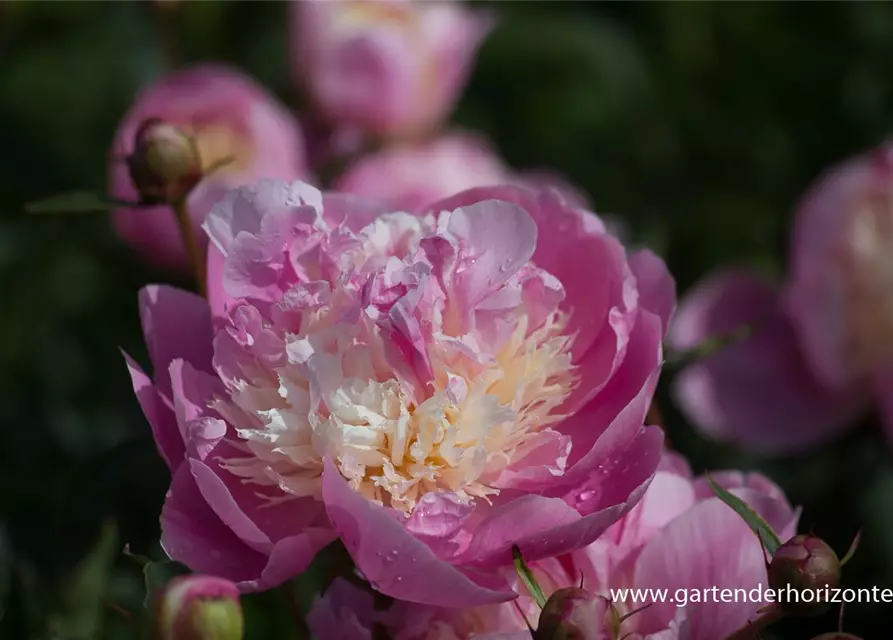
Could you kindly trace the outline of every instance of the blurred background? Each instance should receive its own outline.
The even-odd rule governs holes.
[[[126,610],[139,611],[144,594],[142,569],[121,550],[157,557],[158,515],[169,478],[130,387],[120,348],[146,362],[138,324],[137,291],[143,284],[172,279],[145,267],[115,237],[104,214],[26,215],[24,204],[71,188],[104,192],[111,139],[136,90],[174,64],[220,59],[246,70],[291,106],[300,107],[290,81],[285,4],[276,2],[0,2],[0,569],[0,638],[69,640],[136,637]],[[893,3],[619,3],[532,1],[493,3],[501,22],[481,47],[469,85],[454,115],[455,122],[489,136],[509,165],[555,170],[589,194],[598,212],[617,217],[631,243],[649,245],[667,259],[681,292],[720,263],[750,264],[775,274],[784,270],[789,219],[798,196],[823,167],[884,141],[893,123]],[[665,392],[671,371],[663,379],[658,397],[673,447],[688,457],[696,471],[728,467],[762,470],[785,488],[792,502],[805,506],[801,522],[842,552],[860,526],[865,528],[862,547],[845,574],[845,587],[893,586],[893,458],[872,422],[806,457],[772,460],[749,456],[699,439],[674,410]],[[291,638],[287,609],[277,594],[247,597],[248,638]],[[854,604],[847,607],[846,630],[869,639],[893,637],[893,605]],[[835,627],[836,610],[823,617],[782,623],[764,634],[764,639],[804,639]]]

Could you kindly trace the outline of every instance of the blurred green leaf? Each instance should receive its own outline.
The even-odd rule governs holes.
[[[117,542],[117,525],[112,521],[106,521],[102,526],[98,540],[90,552],[83,558],[67,581],[62,587],[55,607],[48,617],[47,623],[50,633],[71,640],[91,640],[97,637],[100,630],[103,611],[103,601],[108,575],[119,549]]]
[[[61,194],[26,205],[26,211],[30,213],[45,214],[78,213],[94,213],[107,212],[121,206],[134,206],[134,204],[115,201],[105,199],[92,192],[71,192],[65,194]]]

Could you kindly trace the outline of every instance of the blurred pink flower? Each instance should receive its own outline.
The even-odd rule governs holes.
[[[708,338],[727,335],[747,324],[753,327],[750,337],[730,344],[686,367],[673,379],[672,392],[676,403],[702,434],[714,440],[729,442],[768,454],[792,454],[829,440],[851,424],[863,406],[863,394],[852,389],[835,391],[827,388],[816,379],[799,346],[795,329],[782,308],[780,294],[776,286],[757,274],[743,268],[731,268],[709,275],[683,296],[669,331],[667,342],[672,348],[682,350],[692,349]]]
[[[402,211],[419,212],[438,200],[467,189],[508,184],[540,189],[558,189],[566,199],[585,209],[588,205],[585,196],[556,176],[544,173],[515,174],[502,160],[484,138],[464,132],[456,131],[427,142],[394,146],[361,158],[351,166],[334,182],[333,189],[376,199]]]
[[[871,388],[878,400],[889,438],[893,443],[893,144],[888,144],[833,167],[820,177],[807,193],[797,211],[793,229],[790,280],[784,294],[785,306],[793,321],[806,358],[818,379],[832,390],[848,390],[856,386]]]
[[[236,70],[217,64],[202,64],[169,74],[141,91],[119,125],[112,148],[113,157],[109,173],[109,194],[112,198],[134,202],[139,198],[123,158],[133,152],[135,135],[145,120],[155,117],[178,127],[194,136],[204,169],[230,156],[233,161],[215,171],[198,185],[189,198],[189,209],[199,238],[205,239],[200,226],[213,205],[230,189],[267,177],[291,180],[306,177],[303,136],[297,122],[279,102],[255,81]],[[170,206],[136,209],[124,208],[114,211],[113,222],[117,233],[146,260],[163,268],[188,272],[190,267]]]
[[[792,232],[790,272],[785,283],[777,287],[742,269],[730,270],[711,275],[684,297],[667,340],[673,348],[688,349],[705,339],[748,323],[755,327],[754,337],[722,350],[683,371],[674,386],[679,405],[702,431],[712,438],[741,444],[770,453],[795,453],[833,437],[855,421],[875,397],[889,441],[893,442],[893,211],[893,147],[885,146],[832,167],[809,188],[797,209]]]
[[[612,602],[621,616],[648,604],[616,592],[625,589],[666,589],[669,597],[682,597],[697,589],[766,590],[768,583],[762,551],[755,535],[734,511],[715,497],[703,478],[692,478],[685,460],[668,453],[640,502],[590,546],[562,557],[545,559],[531,566],[547,597],[557,589],[578,584],[582,575],[585,589]],[[374,611],[371,595],[345,582],[339,582],[316,601],[307,621],[318,637],[336,637],[348,640],[371,640],[374,625],[380,625],[399,640],[426,640],[475,637],[505,640],[530,638],[520,611],[536,628],[539,611],[520,583],[514,582],[518,600],[464,609],[444,609],[397,601],[388,611]],[[742,628],[766,602],[746,601],[738,594],[738,602],[723,602],[718,591],[716,601],[688,602],[683,607],[671,602],[655,603],[622,622],[619,636],[633,640],[718,640]],[[729,471],[710,474],[713,479],[747,502],[771,524],[783,540],[795,534],[800,510],[793,510],[779,488],[760,474]],[[606,617],[604,639],[616,637],[610,628],[611,616]]]
[[[330,1],[300,0],[292,3],[292,45],[295,68],[301,82],[306,85],[322,116],[335,124],[358,126],[372,134],[393,137],[419,134],[435,127],[448,116],[466,83],[474,56],[482,40],[494,24],[488,14],[470,10],[458,2],[447,1],[377,0]]]
[[[617,239],[605,233],[597,216],[567,205],[557,194],[511,187],[471,189],[432,206],[424,216],[395,213],[354,196],[321,193],[306,184],[266,181],[232,192],[213,210],[205,225],[214,243],[209,256],[209,301],[169,287],[148,287],[141,298],[143,325],[155,372],[154,384],[130,361],[133,382],[160,449],[175,476],[163,511],[163,545],[171,556],[194,569],[235,579],[243,590],[268,588],[303,570],[319,549],[338,535],[361,572],[379,591],[397,598],[444,606],[470,606],[513,598],[508,582],[492,569],[510,565],[513,543],[532,561],[588,545],[637,501],[659,462],[663,433],[643,424],[660,368],[662,336],[674,304],[674,284],[660,259],[645,250],[628,256]]]

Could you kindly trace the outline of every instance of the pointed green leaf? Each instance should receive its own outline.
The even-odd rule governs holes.
[[[756,534],[770,555],[774,555],[782,543],[778,536],[766,521],[742,500],[719,485],[708,476],[706,478],[708,484],[718,498],[735,511]]]
[[[56,195],[40,201],[30,203],[25,207],[28,213],[48,214],[61,213],[97,213],[110,211],[120,206],[131,206],[130,203],[123,203],[103,198],[92,192],[72,192]]]
[[[532,597],[541,609],[546,603],[546,598],[541,588],[524,560],[520,550],[517,546],[513,546],[512,551],[516,572]]]

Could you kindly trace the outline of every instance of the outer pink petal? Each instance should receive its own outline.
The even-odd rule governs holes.
[[[303,571],[318,551],[334,539],[331,531],[314,528],[306,529],[296,536],[282,539],[265,555],[248,547],[221,521],[204,500],[187,465],[183,465],[176,473],[162,510],[162,546],[171,558],[184,564],[195,572],[217,575],[235,581],[241,592],[259,591],[275,587]]]
[[[669,326],[670,319],[676,307],[676,286],[675,281],[669,272],[665,263],[662,259],[649,250],[643,248],[630,256],[629,263],[631,269],[637,280],[637,285],[640,306],[650,311],[660,317],[665,333]]]
[[[372,630],[375,623],[375,608],[372,594],[356,586],[341,578],[337,578],[321,596],[317,596],[306,619],[310,630],[314,637],[336,640],[373,640]]]
[[[162,523],[161,545],[171,558],[184,564],[194,571],[224,577],[237,582],[251,579],[259,575],[265,563],[265,557],[248,547],[227,527],[220,520],[207,504],[198,489],[188,466],[183,465],[175,474],[166,498],[161,517]]]
[[[468,550],[462,554],[462,561],[483,567],[509,566],[511,562],[511,549],[513,544],[518,544],[526,559],[532,562],[543,558],[556,556],[584,547],[594,541],[638,502],[650,482],[661,455],[664,434],[657,428],[647,428],[640,431],[639,435],[622,450],[614,451],[612,457],[592,476],[589,493],[575,496],[576,508],[571,507],[568,500],[531,495],[509,502],[487,514],[474,531],[474,536]]]
[[[385,595],[413,602],[449,607],[473,606],[510,600],[517,596],[499,579],[490,578],[493,586],[483,586],[455,567],[437,558],[427,546],[409,533],[400,521],[384,508],[372,503],[350,488],[331,461],[327,460],[323,476],[323,496],[330,520],[359,569],[374,588]]]
[[[172,473],[177,469],[184,458],[185,448],[173,411],[162,399],[157,392],[151,381],[137,364],[124,352],[126,362],[136,396],[144,414],[151,427],[154,439],[159,452]]]
[[[141,324],[154,370],[154,381],[159,393],[170,398],[171,388],[168,370],[172,361],[180,357],[198,370],[210,372],[213,353],[211,317],[207,301],[197,295],[172,287],[161,285],[149,285],[140,291],[139,300]]]
[[[820,386],[804,361],[791,326],[780,312],[778,298],[771,286],[746,271],[728,271],[714,274],[688,294],[677,312],[669,337],[672,346],[683,349],[692,347],[708,337],[726,334],[746,324],[754,325],[754,334],[744,341],[732,344],[688,367],[674,381],[673,394],[680,407],[707,437],[739,444],[767,454],[795,453],[834,437],[857,416],[864,403],[863,394],[852,390],[845,393],[833,392]]]
[[[755,536],[739,516],[717,498],[700,503],[673,521],[655,536],[643,549],[637,560],[633,582],[637,589],[666,588],[672,593],[677,589],[751,589],[766,584],[766,574],[761,548]],[[690,632],[689,640],[714,640],[725,637],[741,628],[762,604],[754,602],[708,603],[688,603],[686,610]],[[658,602],[641,613],[642,632],[653,632],[665,628],[676,615],[678,606],[670,602]]]

